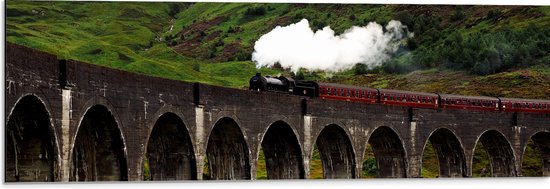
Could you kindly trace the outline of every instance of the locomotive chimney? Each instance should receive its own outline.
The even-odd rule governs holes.
[[[256,76],[260,77],[261,75],[261,73],[256,73]]]

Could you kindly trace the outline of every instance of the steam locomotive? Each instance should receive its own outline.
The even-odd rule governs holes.
[[[346,85],[330,83],[319,83],[311,81],[299,80],[281,76],[280,77],[264,76],[258,73],[249,80],[249,90],[272,92],[332,100],[349,101],[376,104],[381,104],[421,108],[426,108],[463,109],[493,111],[516,112],[525,112],[550,114],[550,100],[520,99],[514,98],[476,96],[469,96],[445,94],[417,92],[397,90],[381,89]]]

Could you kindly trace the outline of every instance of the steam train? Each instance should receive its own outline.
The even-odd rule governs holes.
[[[263,76],[259,72],[251,78],[249,88],[250,90],[283,93],[294,95],[333,100],[347,101],[377,104],[381,104],[421,108],[426,108],[463,109],[493,111],[516,112],[542,113],[550,115],[550,100],[544,100],[526,99],[495,97],[477,96],[470,96],[430,93],[405,91],[399,90],[379,89],[330,83],[320,83],[311,81],[297,80],[291,78],[280,76],[281,77]]]

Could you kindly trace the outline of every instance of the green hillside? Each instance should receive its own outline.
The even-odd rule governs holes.
[[[469,95],[477,95],[550,99],[550,7],[500,6],[440,6],[394,5],[320,4],[302,4],[208,3],[99,2],[38,2],[8,0],[6,4],[6,41],[15,43],[55,54],[64,59],[73,59],[103,66],[165,78],[237,88],[246,88],[249,79],[256,71],[266,75],[295,75],[282,68],[263,68],[257,71],[254,63],[250,61],[255,41],[261,36],[276,27],[295,23],[304,18],[308,19],[311,27],[316,30],[328,25],[339,35],[352,26],[361,26],[373,21],[384,25],[393,19],[401,21],[414,34],[399,51],[393,54],[393,58],[372,69],[357,64],[352,70],[335,73],[302,70],[298,76],[313,80],[382,88]],[[429,162],[422,172],[425,177],[437,176],[437,162],[433,149],[427,148],[424,162]],[[487,175],[488,159],[477,149],[475,176]],[[369,156],[364,163],[364,177],[374,177],[376,165],[371,152],[366,152]],[[535,170],[541,163],[534,154],[523,167],[529,167],[528,176],[541,175]],[[314,158],[311,162],[312,169],[310,178],[322,178],[320,161]],[[259,177],[265,178],[265,173],[258,172]],[[530,145],[527,151],[535,153]]]

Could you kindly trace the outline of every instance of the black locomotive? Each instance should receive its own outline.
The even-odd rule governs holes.
[[[286,93],[294,95],[314,97],[318,97],[319,85],[315,82],[311,81],[299,80],[295,80],[292,78],[281,76],[277,77],[267,76],[262,76],[258,73],[250,79],[249,89],[259,91],[265,91],[281,93]]]

